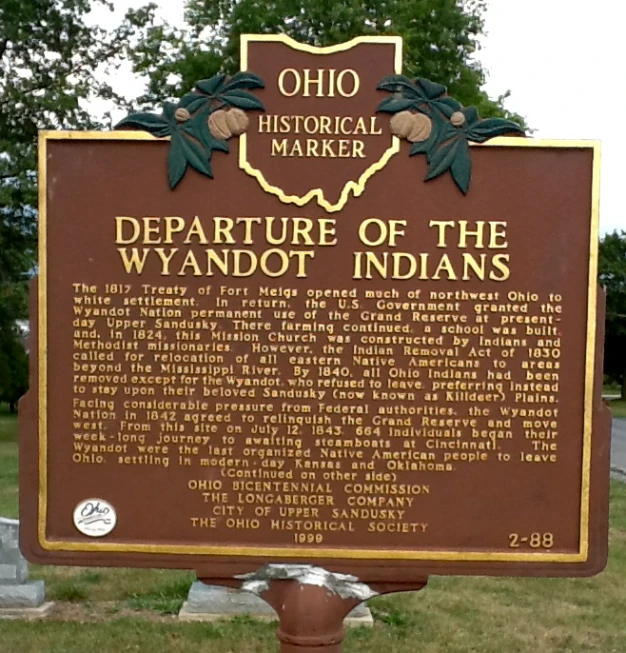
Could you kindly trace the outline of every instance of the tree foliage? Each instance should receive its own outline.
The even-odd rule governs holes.
[[[145,39],[134,54],[136,70],[149,75],[149,88],[142,100],[145,105],[154,106],[165,97],[177,97],[192,87],[195,80],[221,72],[234,73],[239,67],[239,36],[244,33],[286,34],[301,42],[319,46],[341,43],[359,35],[401,35],[404,41],[404,75],[426,78],[447,86],[450,93],[466,106],[475,105],[482,117],[505,117],[524,124],[524,119],[502,107],[505,96],[492,100],[482,88],[487,74],[475,56],[479,47],[478,41],[483,32],[486,0],[252,0],[186,0],[187,28],[171,30],[161,25],[152,25]]]
[[[117,29],[109,30],[88,24],[88,15],[93,4],[109,5],[101,0],[2,0],[0,4],[0,353],[5,363],[0,375],[6,374],[9,358],[21,357],[15,320],[27,316],[26,285],[36,268],[36,170],[38,130],[98,128],[99,124],[91,116],[86,102],[97,98],[121,100],[105,80],[108,67],[117,65],[133,43],[133,36],[150,20],[153,10],[151,6],[129,13]]]
[[[13,325],[0,331],[0,400],[8,403],[11,412],[15,412],[17,402],[28,388],[28,357],[22,341],[22,334],[17,325]]]
[[[606,291],[606,326],[605,349],[605,374],[615,381],[621,384],[622,399],[626,399],[626,231],[615,231],[604,236],[600,243],[599,272],[599,278]]]
[[[186,26],[178,29],[156,21],[154,4],[130,11],[114,30],[91,24],[89,12],[96,5],[112,6],[105,0],[0,0],[0,375],[8,378],[9,360],[23,360],[15,346],[20,344],[14,320],[27,316],[26,284],[36,269],[36,172],[37,134],[40,129],[81,129],[102,127],[90,111],[89,102],[97,98],[128,105],[107,83],[107,71],[129,58],[137,72],[147,75],[148,88],[140,103],[152,107],[168,97],[179,97],[197,81],[221,72],[233,74],[239,68],[239,36],[243,33],[285,33],[302,42],[318,45],[336,44],[362,34],[396,34],[404,38],[404,74],[440,81],[465,105],[475,105],[483,117],[498,116],[520,120],[502,107],[502,97],[492,101],[482,90],[486,72],[475,58],[484,25],[485,0],[251,0],[186,0]]]

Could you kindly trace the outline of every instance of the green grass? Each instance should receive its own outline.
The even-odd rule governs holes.
[[[48,599],[56,601],[66,601],[72,603],[84,601],[89,597],[85,587],[78,583],[69,580],[67,581],[62,581],[54,585],[51,591],[48,592]]]
[[[621,389],[621,385],[616,382],[607,382],[606,378],[605,376],[605,381],[603,385],[603,394],[620,394]]]
[[[193,579],[185,576],[175,579],[166,585],[159,586],[158,588],[149,590],[139,590],[135,587],[126,600],[129,608],[139,611],[144,610],[150,610],[155,611],[161,614],[177,614],[182,606],[189,590],[190,585]]]
[[[49,596],[55,596],[59,587],[64,592],[69,587],[73,587],[84,593],[84,599],[92,603],[107,602],[119,602],[119,608],[128,607],[135,610],[151,609],[151,605],[160,604],[156,611],[166,607],[169,601],[170,608],[176,600],[182,602],[195,576],[190,572],[148,569],[114,569],[31,565],[31,577],[45,580]],[[97,582],[88,580],[95,574],[100,578]]]
[[[432,578],[425,591],[384,596],[369,602],[375,617],[375,628],[350,630],[343,647],[344,653],[481,653],[618,653],[626,652],[626,629],[623,624],[626,598],[626,484],[613,482],[611,488],[610,558],[607,570],[593,579],[529,579],[462,577]],[[92,650],[108,653],[165,651],[169,653],[266,653],[278,651],[274,624],[261,623],[244,617],[215,624],[179,623],[174,618],[194,577],[191,573],[159,570],[81,568],[32,565],[31,577],[45,579],[48,597],[57,601],[57,613],[45,621],[0,621],[0,649],[9,653],[77,653]],[[0,515],[17,516],[17,463],[15,418],[0,412]]]
[[[626,418],[626,401],[619,399],[609,400],[608,405],[612,412],[614,418]]]
[[[18,462],[17,447],[17,416],[9,414],[7,404],[0,403],[0,516],[12,518],[18,518],[18,475],[17,466]]]

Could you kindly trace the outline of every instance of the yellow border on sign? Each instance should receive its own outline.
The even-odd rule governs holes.
[[[37,327],[38,381],[38,448],[39,470],[38,507],[38,531],[40,543],[45,541],[47,513],[47,489],[48,485],[47,442],[47,322],[47,190],[47,140],[51,132],[40,132],[38,138],[38,266],[39,270],[38,281],[38,323]]]
[[[413,550],[386,550],[335,548],[315,548],[224,545],[124,544],[100,541],[71,541],[51,540],[47,539],[48,483],[47,397],[48,381],[47,350],[48,346],[47,311],[47,140],[79,140],[162,141],[144,132],[128,131],[99,132],[93,131],[80,132],[58,131],[39,133],[39,242],[38,331],[39,415],[38,429],[39,437],[38,541],[42,549],[52,551],[208,555],[322,559],[329,558],[354,559],[383,561],[400,560],[475,562],[581,563],[588,559],[589,550],[591,449],[593,418],[597,283],[599,219],[600,143],[596,141],[566,140],[548,140],[501,137],[475,147],[527,147],[541,149],[584,149],[593,151],[588,289],[584,394],[583,449],[581,487],[579,551],[575,553],[527,553]]]
[[[375,173],[383,169],[392,157],[400,151],[400,139],[392,135],[392,145],[385,151],[380,159],[365,170],[357,181],[348,181],[344,186],[336,203],[326,200],[323,188],[314,188],[302,196],[287,194],[280,188],[269,183],[261,170],[251,165],[247,158],[247,136],[245,132],[239,136],[239,167],[249,175],[255,178],[265,192],[277,196],[283,203],[303,206],[313,199],[329,213],[340,211],[348,201],[351,193],[357,198],[363,193],[367,182]],[[402,52],[403,44],[402,37],[394,36],[362,36],[334,46],[318,47],[300,43],[286,35],[257,35],[245,34],[241,37],[241,71],[248,70],[248,45],[252,42],[273,42],[282,43],[293,49],[316,55],[327,55],[348,50],[362,43],[391,44],[395,46],[394,69],[396,74],[402,73]]]
[[[591,214],[589,260],[587,316],[587,342],[585,358],[583,448],[581,494],[581,512],[579,561],[587,561],[589,553],[590,500],[591,466],[591,448],[593,421],[593,410],[597,316],[597,304],[599,241],[600,171],[601,173],[601,141],[574,140],[570,141],[536,141],[532,139],[516,138],[516,146],[525,147],[535,147],[537,143],[549,143],[548,147],[576,149],[593,149],[593,163],[591,197]],[[500,137],[481,145],[506,147],[510,138]]]

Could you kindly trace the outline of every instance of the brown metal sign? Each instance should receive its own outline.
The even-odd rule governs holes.
[[[608,422],[600,400],[603,308],[596,289],[599,153],[597,143],[503,138],[484,140],[516,130],[508,121],[481,120],[428,80],[409,80],[400,74],[400,39],[365,37],[330,49],[303,46],[283,37],[247,36],[242,43],[242,73],[203,80],[176,105],[166,104],[161,115],[133,114],[113,133],[43,132],[40,143],[40,267],[33,295],[32,389],[20,406],[22,546],[32,561],[53,563],[192,568],[205,577],[228,578],[272,561],[314,563],[371,581],[413,582],[430,574],[586,575],[604,568],[607,544]]]
[[[379,104],[382,97],[375,84],[366,84],[364,74],[370,79],[379,80],[390,72],[401,73],[401,41],[395,37],[373,39],[363,36],[337,47],[313,48],[282,37],[245,36],[242,40],[242,69],[247,69],[249,60],[254,62],[254,69],[262,78],[276,80],[264,89],[263,98],[268,110],[249,133],[241,134],[239,155],[240,167],[258,180],[261,187],[295,209],[310,203],[330,212],[340,211],[350,198],[361,194],[370,178],[385,166],[391,157],[399,151],[399,141],[371,110]],[[289,160],[290,166],[276,166],[278,159]],[[270,107],[279,107],[277,113]]]

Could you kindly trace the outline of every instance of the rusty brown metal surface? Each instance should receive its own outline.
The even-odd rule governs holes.
[[[358,599],[345,599],[323,587],[301,585],[294,581],[275,581],[262,596],[279,614],[279,626],[277,633],[281,653],[312,653],[316,651],[324,651],[328,653],[337,653],[341,651],[341,644],[345,636],[343,625],[344,618],[359,603]]]
[[[592,270],[594,150],[580,146],[505,146],[472,148],[472,190],[464,197],[447,176],[424,184],[425,161],[409,157],[406,142],[341,210],[328,212],[313,199],[301,207],[286,203],[239,167],[238,142],[230,141],[231,153],[214,155],[212,181],[190,170],[174,192],[166,182],[166,141],[47,140],[43,291],[32,290],[31,390],[20,404],[20,462],[22,545],[29,559],[42,563],[192,568],[202,578],[223,581],[272,561],[314,563],[376,583],[421,583],[428,574],[587,575],[601,571],[606,560],[610,416],[601,403],[602,299],[596,312],[587,310],[595,289]],[[261,96],[268,113],[294,112],[375,115],[376,83],[393,56],[360,60],[348,51],[335,64],[358,69],[366,98],[344,106],[340,99],[314,98],[283,105],[270,81],[283,64],[282,48],[269,43],[265,59],[252,47],[250,67],[267,80]],[[268,138],[254,135],[254,120],[246,139],[251,161],[290,193],[305,193],[311,180],[335,198],[345,178],[322,162],[268,156]],[[207,273],[206,251],[245,250],[260,258],[270,248],[311,252],[301,276],[294,261],[282,276]],[[101,538],[80,533],[72,519],[77,504],[93,498],[108,502],[116,511],[116,528]],[[389,260],[398,252],[421,263],[420,273],[357,278],[358,252]],[[245,243],[241,225],[233,229],[235,243],[211,243],[215,218],[259,217],[252,243]],[[395,243],[365,244],[359,228],[373,218],[403,230]],[[141,313],[139,302],[153,297],[186,297],[194,300],[173,316]],[[162,356],[189,352],[161,347],[183,342],[213,344],[202,363],[173,363]],[[262,234],[266,217],[288,218],[289,242],[273,246]],[[124,271],[121,247],[148,249],[142,274]],[[121,317],[79,314],[87,297],[108,298],[106,310],[119,309]],[[549,391],[520,390],[529,379],[528,361],[545,363],[531,374],[548,374]],[[83,342],[122,344],[105,359],[77,359],[75,355],[101,350],[85,348]],[[385,117],[379,117],[381,137],[371,137],[371,154],[379,158],[391,141]],[[186,228],[164,243],[164,217],[181,216]],[[158,230],[131,243],[134,226],[152,215]],[[346,180],[358,179],[364,162],[347,157],[340,165]],[[296,218],[311,221],[314,246],[292,232]],[[532,418],[532,428],[510,410],[541,408],[559,412]],[[461,221],[473,231],[483,224],[485,241],[458,241]],[[196,215],[205,227],[209,242],[184,237]],[[96,375],[119,380],[79,382],[90,364],[110,366]],[[468,253],[487,265],[484,279],[462,265]],[[450,441],[488,443],[487,448],[466,450],[433,446]],[[398,325],[396,343],[372,342],[389,334],[366,326]],[[253,318],[214,317],[217,310],[262,312]],[[239,379],[267,384],[240,386],[254,394],[232,395]],[[297,52],[289,66],[302,67],[313,56]],[[83,444],[112,445],[112,450],[90,454]],[[435,221],[450,221],[444,247]],[[507,279],[492,260],[506,253]],[[332,229],[333,245],[320,244],[322,229]],[[156,248],[173,257],[168,275]],[[116,217],[129,219],[116,243]],[[553,432],[531,445],[530,431]],[[442,328],[453,325],[474,327],[474,334]],[[183,262],[192,251],[201,271]],[[256,308],[259,299],[276,301],[274,307]],[[43,308],[45,333],[35,328]],[[230,468],[257,475],[227,476]],[[420,368],[419,360],[448,361]],[[134,407],[133,402],[154,402],[154,408]],[[436,315],[457,315],[456,322],[445,322]],[[477,366],[458,368],[458,361],[473,361]],[[154,383],[155,376],[167,377],[171,384]],[[436,273],[444,253],[450,262]],[[79,405],[85,396],[99,407]],[[343,378],[354,386],[332,385]],[[475,375],[454,376],[461,368]]]

